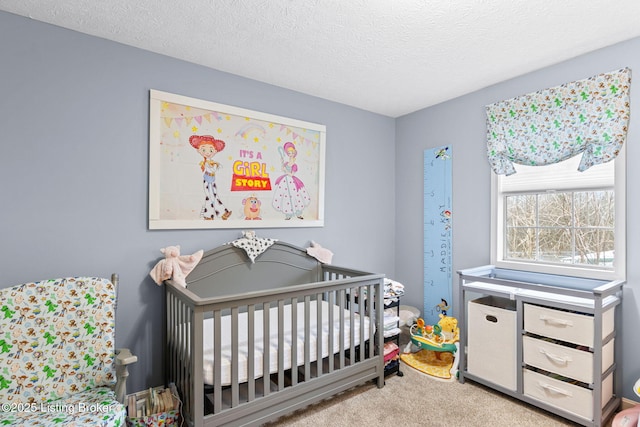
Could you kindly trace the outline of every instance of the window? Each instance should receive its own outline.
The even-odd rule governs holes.
[[[593,167],[584,172],[577,172],[580,156],[548,166],[516,166],[517,173],[509,176],[492,174],[492,264],[501,267],[540,272],[607,279],[621,279],[625,277],[625,196],[624,157],[622,153],[615,160]]]

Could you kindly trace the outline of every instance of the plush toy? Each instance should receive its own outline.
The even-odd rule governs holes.
[[[186,277],[200,261],[203,255],[203,250],[200,250],[191,255],[180,255],[180,246],[169,246],[159,250],[165,255],[165,259],[160,260],[154,267],[150,273],[150,275],[157,284],[161,285],[164,280],[172,279],[175,283],[186,287]]]
[[[437,325],[440,325],[442,332],[445,337],[446,341],[457,341],[459,336],[459,331],[457,323],[457,318],[440,314],[439,315],[440,319]]]
[[[323,247],[319,244],[311,240],[311,247],[307,248],[307,252],[309,255],[314,257],[324,264],[331,264],[333,254],[330,250]]]
[[[255,263],[255,259],[277,241],[277,239],[267,238],[260,238],[256,236],[255,231],[250,230],[246,231],[242,231],[242,237],[228,243],[245,251],[252,263]]]
[[[635,427],[639,425],[640,411],[640,404],[633,407],[622,411],[616,414],[614,418],[612,423],[612,427]]]

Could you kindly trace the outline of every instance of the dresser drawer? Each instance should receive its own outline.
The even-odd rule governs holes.
[[[593,391],[589,389],[554,379],[526,369],[525,368],[523,377],[524,395],[549,404],[567,411],[589,420],[593,420],[594,416],[594,412]],[[613,396],[613,375],[609,374],[603,381],[602,386],[602,393],[601,410]]]
[[[557,344],[527,336],[523,336],[523,356],[525,364],[590,384],[593,382],[593,353]],[[602,349],[602,372],[604,372],[614,363],[614,340],[612,340]]]
[[[594,320],[593,316],[563,311],[529,304],[524,304],[524,329],[528,332],[572,343],[586,346],[592,348],[594,345]],[[602,314],[602,320],[603,338],[612,333],[614,329],[614,309],[612,307]]]

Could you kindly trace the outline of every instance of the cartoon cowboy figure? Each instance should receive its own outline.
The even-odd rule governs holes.
[[[224,206],[218,195],[215,176],[217,170],[221,169],[221,165],[213,159],[214,155],[225,148],[225,142],[217,139],[209,135],[192,135],[189,139],[190,143],[204,159],[200,163],[200,167],[203,173],[203,187],[205,198],[201,214],[201,217],[206,220],[212,220],[217,217],[221,217],[223,220],[227,220],[230,216],[232,212]]]

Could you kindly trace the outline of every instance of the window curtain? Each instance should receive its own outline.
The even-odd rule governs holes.
[[[490,165],[496,174],[510,175],[516,172],[513,163],[538,166],[556,163],[582,153],[578,170],[583,171],[592,166],[608,162],[616,157],[626,139],[630,113],[629,97],[631,69],[625,68],[620,70],[601,74],[588,78],[516,97],[486,106],[487,122],[487,154]]]

